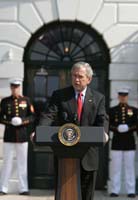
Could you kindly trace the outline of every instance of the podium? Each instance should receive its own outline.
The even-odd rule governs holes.
[[[54,153],[58,160],[58,171],[56,187],[55,200],[82,200],[81,193],[80,169],[80,160],[85,154],[91,146],[102,146],[104,142],[104,128],[102,127],[79,127],[80,131],[80,137],[78,143],[72,146],[66,146],[60,142],[58,135],[60,127],[54,126],[37,126],[36,131],[36,145],[42,145],[49,146],[53,149]]]

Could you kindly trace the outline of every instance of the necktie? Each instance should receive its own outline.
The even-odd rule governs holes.
[[[78,92],[77,103],[77,109],[78,119],[80,122],[82,109],[83,104],[82,99],[83,94],[80,92],[79,94]]]

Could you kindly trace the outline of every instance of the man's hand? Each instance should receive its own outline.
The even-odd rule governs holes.
[[[13,117],[11,120],[11,124],[14,126],[18,126],[22,125],[22,119],[19,117]]]
[[[31,132],[30,139],[33,144],[34,142],[35,132],[33,132],[32,134]]]
[[[107,133],[105,131],[104,134],[104,142],[107,143],[109,139],[109,137]]]

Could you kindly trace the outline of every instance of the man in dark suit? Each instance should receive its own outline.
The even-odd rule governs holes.
[[[98,92],[91,90],[88,86],[92,79],[93,72],[91,66],[87,63],[83,62],[79,62],[74,64],[71,71],[72,81],[72,86],[62,89],[54,91],[46,111],[42,116],[40,120],[40,125],[55,125],[60,126],[67,122],[71,122],[76,123],[81,126],[103,126],[107,127],[107,120],[106,116],[105,107],[105,99],[103,95]],[[94,192],[95,186],[96,177],[98,166],[98,148],[94,146],[90,148],[81,161],[81,174],[82,196],[82,200],[92,200]],[[105,136],[107,140],[107,135],[105,135]],[[105,133],[107,131],[106,127]]]

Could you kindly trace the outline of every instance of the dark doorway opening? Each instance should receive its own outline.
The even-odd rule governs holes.
[[[70,70],[72,66],[75,62],[82,61],[88,62],[92,67],[94,71],[94,75],[93,80],[90,86],[93,88],[98,90],[104,94],[106,98],[106,106],[108,110],[109,96],[108,69],[110,61],[110,57],[108,48],[101,35],[95,30],[91,27],[83,23],[76,21],[72,22],[68,21],[57,21],[45,25],[34,34],[32,36],[27,45],[25,49],[24,56],[23,60],[25,65],[24,70],[24,86],[23,90],[24,94],[30,97],[36,108],[36,110],[44,110],[47,102],[53,91],[54,90],[60,88],[65,87],[70,84]],[[49,147],[42,148],[34,147],[30,142],[29,149],[29,183],[31,188],[52,188],[54,185],[54,180],[53,153]],[[100,150],[100,158],[99,173],[97,181],[97,188],[103,188],[106,182],[107,176],[108,161],[107,158],[107,147]],[[47,85],[45,89],[46,93],[36,92],[40,100],[40,105],[43,98],[45,103],[41,107],[41,109],[37,109],[38,103],[34,100],[36,99],[35,88],[35,84],[38,84],[37,91],[41,90],[40,82],[34,80],[37,80],[36,75],[42,70],[46,70],[48,74],[46,77]]]

